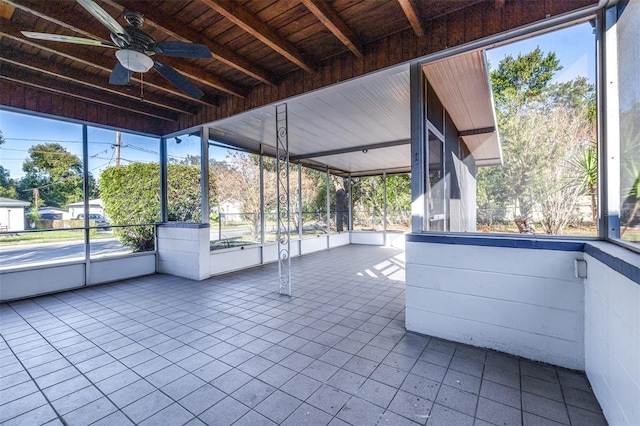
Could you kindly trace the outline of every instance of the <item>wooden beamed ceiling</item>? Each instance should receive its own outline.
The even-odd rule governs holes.
[[[143,74],[135,73],[127,86],[109,85],[109,77],[116,62],[115,49],[25,38],[21,30],[88,38],[111,43],[109,31],[74,0],[0,0],[0,83],[1,105],[159,135],[198,125],[377,70],[580,8],[597,4],[597,0],[573,0],[568,2],[530,0],[479,0],[463,1],[427,0],[143,0],[94,0],[122,25],[126,25],[123,16],[126,9],[143,13],[145,21],[141,28],[158,42],[167,41],[191,42],[206,45],[213,55],[213,59],[185,59],[158,55],[153,57],[178,71],[205,94],[201,99],[194,99],[182,92],[153,69]]]

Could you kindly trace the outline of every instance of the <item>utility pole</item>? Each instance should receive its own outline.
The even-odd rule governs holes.
[[[117,130],[116,134],[115,149],[115,165],[117,168],[120,164],[120,158],[121,138],[121,132]]]

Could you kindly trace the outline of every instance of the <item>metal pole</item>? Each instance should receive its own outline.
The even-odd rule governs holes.
[[[303,221],[302,216],[303,212],[302,205],[302,176],[301,163],[298,163],[298,189],[297,193],[298,197],[298,237],[300,241],[302,239],[303,229]],[[298,254],[301,254],[301,250],[300,250]],[[301,247],[300,243],[299,245],[300,249]]]
[[[160,141],[160,189],[159,187],[160,195],[160,206],[161,212],[160,217],[160,221],[164,223],[168,222],[168,194],[167,171],[168,154],[167,153],[167,138],[161,138]]]
[[[83,195],[84,203],[83,207],[84,231],[85,265],[85,277],[84,286],[88,285],[90,282],[91,257],[90,242],[89,217],[89,199],[90,195],[89,182],[89,164],[88,141],[88,129],[86,124],[82,124],[82,138],[83,160]]]
[[[210,217],[209,180],[209,155],[208,132],[208,127],[202,127],[201,130],[201,193],[202,191],[201,200],[201,208],[202,212],[201,223],[210,224]]]
[[[291,271],[290,248],[290,200],[289,171],[288,116],[287,103],[276,105],[276,127],[277,131],[276,156],[277,190],[277,230],[279,261],[278,263],[279,281],[279,293],[283,294],[283,285],[287,290],[287,294],[291,297]]]
[[[386,176],[386,172],[383,172],[383,229],[384,243],[382,244],[386,245],[387,243],[387,193]]]
[[[326,229],[327,235],[327,248],[330,248],[330,224],[331,220],[330,201],[330,175],[328,167],[326,173],[326,223],[327,231]]]
[[[264,248],[265,238],[265,217],[264,194],[264,173],[263,150],[263,146],[264,145],[260,144],[259,169],[260,198],[259,202],[260,226],[260,243]]]

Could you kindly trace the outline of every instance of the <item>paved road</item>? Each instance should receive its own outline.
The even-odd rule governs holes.
[[[69,241],[71,242],[50,243],[10,246],[0,247],[0,268],[16,266],[24,266],[39,263],[48,263],[61,261],[80,260],[84,260],[84,245],[82,241]],[[91,258],[130,253],[130,249],[122,245],[117,238],[91,241]],[[235,229],[222,230],[222,238],[234,238],[249,234],[250,232],[249,228],[239,228]],[[211,229],[211,240],[218,240],[218,234],[217,229]]]
[[[84,245],[82,241],[72,242],[51,243],[0,247],[0,267],[4,267],[17,266],[37,263],[73,260],[80,260],[84,259]],[[100,257],[117,254],[123,254],[131,251],[122,245],[116,238],[100,240],[92,241],[90,246],[92,257]]]

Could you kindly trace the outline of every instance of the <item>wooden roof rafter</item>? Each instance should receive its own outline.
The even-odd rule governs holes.
[[[398,0],[398,1],[404,12],[415,33],[419,37],[424,36],[425,32],[417,5],[414,0]]]
[[[122,10],[126,9],[135,10],[141,13],[145,16],[145,23],[150,25],[167,34],[181,41],[197,43],[206,45],[216,59],[257,80],[266,84],[272,85],[276,85],[276,79],[271,73],[240,55],[187,26],[183,25],[171,18],[161,15],[156,8],[144,2],[128,0],[103,0],[104,2]]]
[[[345,45],[350,49],[353,54],[360,58],[363,58],[363,48],[360,40],[333,9],[330,4],[322,0],[301,0],[304,5]]]
[[[200,2],[219,13],[239,27],[304,70],[309,73],[315,72],[316,66],[303,55],[296,46],[278,34],[271,27],[254,16],[250,11],[240,4],[232,1],[216,0],[200,0]]]

